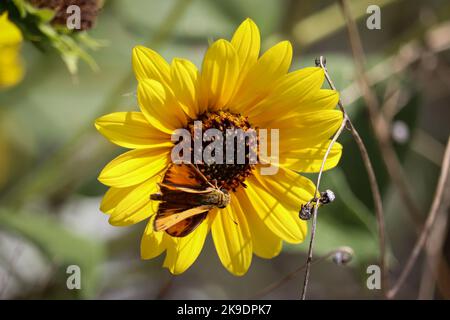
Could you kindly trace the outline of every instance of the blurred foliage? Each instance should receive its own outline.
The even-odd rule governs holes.
[[[96,62],[86,50],[96,50],[106,44],[92,38],[85,32],[75,33],[65,28],[57,27],[50,24],[55,14],[53,10],[44,8],[36,8],[25,0],[7,0],[0,2],[0,13],[4,11],[8,11],[11,20],[20,27],[26,39],[33,42],[38,48],[45,51],[50,47],[56,49],[65,63],[70,73],[76,74],[78,70],[78,60],[82,58],[94,70],[99,70]]]
[[[99,273],[98,266],[103,262],[105,255],[105,250],[101,243],[96,242],[79,236],[70,231],[51,216],[31,214],[21,214],[2,211],[0,213],[0,228],[2,228],[19,234],[24,237],[34,245],[39,247],[52,263],[59,265],[77,265],[82,269],[81,286],[83,290],[78,291],[82,298],[94,298],[98,292],[99,278]]]
[[[21,84],[0,94],[0,233],[19,238],[43,252],[50,264],[57,264],[58,282],[53,297],[67,297],[64,272],[67,265],[79,264],[83,271],[83,287],[78,298],[152,298],[157,296],[167,274],[161,267],[161,260],[139,262],[139,239],[145,224],[124,229],[107,226],[107,217],[98,212],[98,205],[105,188],[95,180],[103,165],[121,150],[105,141],[94,131],[93,122],[96,117],[110,111],[136,109],[135,84],[131,70],[131,48],[140,43],[158,50],[169,61],[175,57],[186,57],[199,65],[209,41],[221,37],[230,37],[233,30],[245,17],[251,17],[260,26],[264,49],[282,39],[292,39],[295,49],[292,69],[314,65],[315,56],[326,55],[328,71],[341,92],[354,83],[354,67],[344,27],[334,1],[258,0],[201,0],[135,1],[107,0],[96,27],[87,34],[64,34],[50,26],[51,12],[32,9],[23,1],[15,0],[12,8],[10,2],[0,1],[0,12],[8,8],[14,20],[38,48],[26,43],[22,52],[27,66],[27,75]],[[326,263],[312,269],[311,292],[314,297],[346,298],[372,297],[373,293],[365,289],[365,267],[377,261],[378,245],[372,199],[366,174],[356,146],[348,133],[340,139],[345,148],[339,168],[324,173],[322,189],[333,189],[337,197],[335,202],[320,209],[314,256],[322,255],[342,245],[351,246],[355,252],[355,258],[349,268],[338,268]],[[409,97],[394,120],[402,121],[410,131],[406,143],[395,142],[395,148],[408,174],[408,180],[423,212],[427,212],[439,170],[435,163],[431,163],[417,137],[420,132],[428,131],[436,142],[435,154],[449,135],[448,79],[424,68],[421,60],[408,70],[376,85],[376,93],[382,100],[391,80],[395,80]],[[228,298],[254,294],[263,283],[275,281],[303,263],[307,246],[307,242],[299,245],[285,245],[281,256],[270,261],[255,258],[249,273],[243,278],[235,278],[223,271],[213,248],[209,244],[191,270],[174,281],[177,288],[167,296],[178,298]],[[414,39],[421,43],[424,30],[449,18],[446,1],[414,2],[398,1],[381,1],[383,30],[365,31],[365,1],[352,1],[368,53],[369,67],[384,62],[403,44]],[[358,99],[346,108],[368,147],[381,187],[388,226],[392,264],[404,257],[414,238],[414,229],[392,185],[371,130],[364,103]],[[60,54],[73,72],[76,58],[83,58],[93,66],[93,60],[98,63],[99,72],[94,72],[84,64],[80,64],[77,76],[71,77],[59,59]],[[273,294],[276,299],[298,297],[300,279]],[[98,46],[89,37],[107,40],[108,45],[87,56],[86,51]],[[447,51],[437,59],[443,71],[449,71],[450,59]],[[49,298],[48,292],[38,298]],[[47,50],[52,45],[56,50]]]

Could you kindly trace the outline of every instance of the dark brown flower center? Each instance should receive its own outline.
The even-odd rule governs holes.
[[[226,133],[235,132],[249,133],[254,130],[248,120],[248,118],[241,115],[225,111],[219,111],[215,112],[207,112],[199,116],[195,121],[202,121],[202,132],[206,132],[209,129],[217,129],[222,133],[223,139],[223,159],[222,163],[218,163],[206,164],[204,160],[202,164],[198,164],[198,167],[210,182],[216,181],[218,186],[229,191],[234,191],[240,186],[246,187],[245,182],[246,178],[250,176],[255,166],[254,162],[250,161],[250,155],[253,150],[253,154],[257,154],[257,145],[258,139],[256,136],[256,144],[251,142],[250,137],[245,135],[238,135],[231,137]],[[226,148],[227,138],[233,145],[233,153],[230,155],[225,152],[230,149]],[[187,128],[190,132],[192,137],[194,137],[194,120],[188,124]],[[242,151],[245,153],[244,161],[239,161],[238,152]],[[203,141],[202,145],[203,149],[211,143],[210,141]],[[232,157],[233,159],[232,163],[225,158]],[[194,163],[193,153],[190,160]],[[239,144],[244,147],[240,149]],[[193,151],[193,141],[191,148]]]

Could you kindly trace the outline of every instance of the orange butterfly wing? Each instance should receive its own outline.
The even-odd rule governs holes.
[[[206,217],[209,211],[205,211],[198,215],[187,218],[181,221],[177,224],[167,229],[166,232],[170,235],[174,237],[183,237],[189,234],[197,228]]]
[[[170,235],[176,237],[183,237],[195,230],[206,217],[208,212],[212,208],[209,206],[200,205],[199,199],[199,195],[209,193],[210,185],[204,176],[201,175],[193,165],[189,165],[181,164],[182,165],[171,164],[167,170],[160,186],[161,195],[152,195],[152,198],[162,201],[159,205],[158,211],[154,223],[154,231],[165,231]]]
[[[193,189],[204,189],[210,185],[206,179],[194,165],[190,164],[170,164],[167,170],[163,179],[162,184],[172,185],[179,187],[185,187]]]
[[[193,207],[190,205],[183,205],[166,202],[162,202],[159,206],[157,215],[154,221],[154,231],[160,231],[165,230],[170,235],[176,237],[182,237],[187,235],[196,229],[205,218],[210,209],[210,206],[203,206]]]

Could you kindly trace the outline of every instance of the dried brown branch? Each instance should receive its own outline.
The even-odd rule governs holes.
[[[304,264],[288,274],[281,279],[267,286],[258,292],[253,296],[249,299],[254,299],[263,297],[285,284],[306,268],[307,264]],[[340,254],[345,257],[343,262],[339,263],[345,265],[352,259],[353,255],[353,250],[348,247],[340,247],[312,261],[311,260],[311,265],[315,265],[326,260],[330,258],[334,258]]]
[[[358,132],[351,121],[347,116],[347,125],[357,145],[369,178],[369,183],[373,197],[377,224],[377,231],[378,235],[380,252],[379,255],[379,261],[383,283],[383,290],[387,290],[388,286],[388,281],[386,273],[386,246],[385,225],[381,195],[375,173],[368,153],[364,143]],[[337,90],[327,71],[322,59],[320,65],[324,71],[326,79],[330,87],[334,90]],[[338,105],[342,112],[347,115],[344,107],[341,99],[340,98]]]
[[[441,161],[443,157],[445,150],[445,146],[438,141],[427,132],[420,128],[416,130],[414,139],[411,145],[411,149],[434,164],[440,167],[441,165]]]
[[[381,153],[383,160],[394,185],[408,211],[416,224],[420,225],[422,219],[420,210],[417,206],[415,200],[411,195],[407,181],[402,167],[392,144],[390,137],[390,125],[386,120],[381,110],[377,96],[371,88],[365,70],[365,56],[361,40],[358,29],[349,9],[347,0],[338,0],[346,23],[351,47],[356,69],[357,82],[369,112],[369,116]]]
[[[382,82],[404,71],[413,64],[421,60],[430,55],[435,55],[450,48],[450,22],[445,22],[434,25],[424,35],[424,39],[423,43],[419,43],[416,39],[410,41],[400,47],[396,53],[385,59],[370,69],[365,72],[370,85],[372,86]],[[349,105],[361,97],[361,91],[358,83],[353,83],[342,90],[343,102],[345,105]]]
[[[450,156],[450,140],[449,138],[443,160],[440,175],[432,205],[423,229],[414,247],[400,276],[394,286],[389,290],[387,295],[389,299],[394,298],[408,276],[417,260],[417,259],[427,240],[439,210],[447,210],[450,205],[448,193],[450,185],[449,182]]]
[[[448,218],[448,213],[441,208],[438,212],[434,225],[430,231],[430,235],[425,243],[426,255],[425,260],[423,264],[422,275],[420,283],[420,287],[418,297],[419,300],[428,300],[433,298],[436,287],[436,282],[439,278],[438,271],[439,265],[442,259],[446,259],[442,256],[442,252],[447,234]]]
[[[323,159],[321,169],[319,173],[316,185],[316,198],[324,165],[332,146],[343,130],[345,126],[350,130],[360,152],[364,164],[369,177],[369,181],[374,200],[377,220],[377,224],[379,239],[380,254],[379,261],[383,282],[383,288],[387,288],[387,279],[385,270],[386,262],[386,247],[385,226],[384,219],[381,196],[379,189],[378,184],[372,164],[366,148],[358,132],[350,120],[340,98],[338,105],[344,116],[343,122],[333,138]],[[316,203],[312,216],[313,220],[312,225],[310,242],[308,251],[308,255],[302,293],[301,299],[306,299],[306,294],[310,273],[310,269],[312,258],[313,247],[317,221],[317,215],[318,207]],[[337,90],[327,71],[325,64],[325,59],[321,56],[318,62],[316,62],[324,71],[325,76],[328,83],[333,90]]]
[[[358,81],[357,82],[368,109],[371,123],[380,148],[382,157],[394,185],[399,194],[401,199],[414,221],[418,230],[421,229],[422,214],[410,192],[408,183],[402,167],[392,144],[390,136],[390,119],[386,119],[382,109],[374,92],[370,87],[370,82],[367,74],[364,69],[364,53],[360,36],[356,24],[349,10],[347,0],[339,0],[342,12],[346,21],[350,42],[355,63]],[[442,36],[446,31],[450,29],[450,25],[442,24],[430,31],[425,36],[426,48],[420,47],[417,43],[413,42],[407,44],[400,51],[398,57],[391,59],[391,72],[398,73],[412,63],[419,60],[426,54],[439,52],[449,47],[450,40],[448,36]],[[438,33],[442,37],[435,37]],[[442,41],[436,41],[437,38],[442,39]],[[388,77],[384,75],[384,80]]]

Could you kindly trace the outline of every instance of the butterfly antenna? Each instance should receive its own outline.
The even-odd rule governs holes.
[[[210,183],[208,179],[206,177],[197,166],[198,165],[191,164],[193,163],[189,163],[187,164],[193,168],[193,169],[197,171],[197,173],[201,176],[204,181],[212,187],[214,188],[214,185]]]

